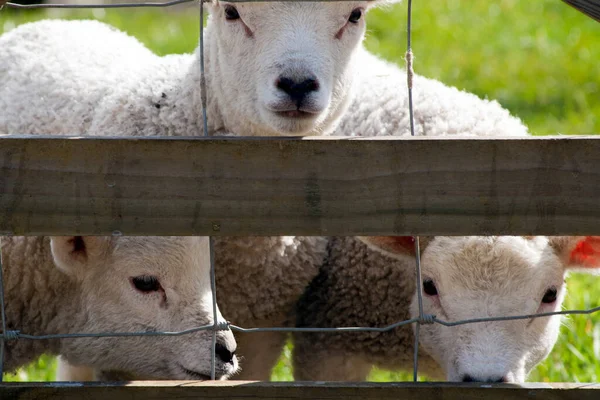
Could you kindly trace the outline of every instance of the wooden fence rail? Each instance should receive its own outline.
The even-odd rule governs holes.
[[[424,138],[333,139],[148,139],[49,138],[4,136],[0,140],[0,234],[107,234],[118,232],[127,235],[264,235],[295,234],[311,235],[440,234],[454,235],[497,234],[600,234],[600,138],[563,137],[515,139],[433,139]]]
[[[182,381],[178,382],[149,382],[145,381],[126,384],[36,383],[0,384],[0,394],[3,400],[55,400],[97,400],[153,400],[192,399],[215,400],[302,399],[331,399],[382,400],[390,399],[415,400],[597,400],[600,395],[600,384],[527,384],[521,385],[495,384],[409,383],[331,383],[315,382],[311,383],[297,382],[255,382],[233,381],[201,382]]]
[[[230,138],[226,139],[142,139],[7,137],[0,137],[0,235],[90,234],[161,235],[258,235],[301,234],[311,235],[436,234],[458,235],[491,234],[600,234],[600,138],[452,139],[407,138],[363,139],[333,138],[301,139]],[[135,382],[127,384],[38,383],[0,383],[1,400],[66,399],[160,400],[165,399],[340,399],[539,400],[593,400],[600,398],[599,384],[558,384],[494,385],[431,383],[339,384],[329,383],[187,382]]]

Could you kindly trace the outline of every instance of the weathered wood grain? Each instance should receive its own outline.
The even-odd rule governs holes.
[[[562,1],[571,6],[581,12],[593,19],[600,22],[600,0],[564,0]]]
[[[113,232],[129,235],[267,235],[290,234],[316,235],[443,234],[451,235],[488,234],[600,234],[600,138],[455,139],[395,138],[361,140],[301,139],[122,139],[1,137],[0,145],[0,234],[109,234]]]
[[[240,400],[255,399],[334,399],[383,400],[387,399],[420,400],[426,399],[453,400],[596,400],[600,394],[598,384],[557,384],[495,385],[427,383],[414,384],[410,383],[356,383],[338,384],[334,383],[264,382],[225,381],[221,382],[181,382],[134,382],[127,384],[46,383],[40,384],[23,383],[5,384],[0,385],[0,397],[4,400],[77,400],[81,399],[92,400],[100,399],[123,400],[220,399]]]

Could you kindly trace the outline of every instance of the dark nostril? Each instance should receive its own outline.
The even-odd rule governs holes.
[[[318,91],[319,87],[319,84],[317,80],[315,79],[307,79],[301,83],[300,84],[301,86],[302,84],[307,92],[314,91]]]
[[[280,77],[276,82],[276,87],[284,92],[289,94],[293,89],[295,85],[295,83],[292,79],[284,77]]]
[[[462,381],[463,382],[475,382],[474,378],[467,374],[463,376]]]
[[[281,90],[287,94],[293,99],[297,101],[301,100],[305,97],[311,92],[318,91],[320,87],[318,80],[312,77],[301,81],[297,82],[290,78],[286,77],[280,77],[276,82],[276,87]]]
[[[235,354],[235,348],[232,352],[225,346],[220,343],[216,343],[215,348],[215,353],[223,362],[228,363],[232,362],[233,358]]]

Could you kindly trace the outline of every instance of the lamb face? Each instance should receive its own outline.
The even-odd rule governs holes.
[[[565,295],[564,281],[567,270],[579,266],[598,268],[599,264],[595,258],[585,266],[577,258],[577,249],[598,247],[593,237],[529,237],[436,237],[425,241],[421,257],[424,313],[436,315],[440,319],[451,322],[476,318],[523,315],[559,311]],[[420,331],[420,344],[445,370],[449,381],[509,382],[523,382],[530,370],[550,353],[557,339],[561,322],[560,315],[532,319],[486,322],[447,327],[440,324],[422,325]],[[404,237],[386,238],[362,238],[369,244],[397,257],[414,254],[411,242]],[[411,314],[416,317],[419,313],[416,292],[411,305]]]
[[[349,92],[353,82],[352,60],[363,39],[365,28],[364,13],[373,1],[333,2],[286,2],[230,3],[218,1],[212,3],[209,7],[211,13],[207,29],[216,48],[210,50],[211,73],[216,75],[212,84],[222,86],[217,89],[221,110],[227,128],[233,131],[240,126],[248,127],[245,135],[292,135],[319,134],[334,128],[334,123],[347,107],[350,99]]]
[[[56,265],[76,281],[83,315],[76,328],[84,332],[178,331],[213,323],[212,299],[209,276],[208,239],[193,237],[53,237],[51,244],[52,252]],[[125,371],[139,377],[169,379],[210,379],[212,331],[200,331],[188,335],[165,337],[135,337],[66,339],[61,342],[61,354],[73,364],[87,364],[106,370]],[[217,337],[216,378],[226,378],[239,368],[235,353],[235,341],[230,331],[219,331]],[[223,321],[219,311],[218,318]]]

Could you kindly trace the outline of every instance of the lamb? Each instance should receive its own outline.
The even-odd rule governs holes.
[[[421,251],[423,311],[446,321],[457,321],[471,318],[520,315],[559,311],[565,294],[564,279],[568,271],[578,267],[593,273],[600,268],[600,237],[470,237],[443,237],[421,238]],[[361,237],[357,238],[334,238],[330,244],[328,260],[298,303],[298,326],[384,326],[419,315],[415,281],[414,243],[412,237]],[[522,382],[533,367],[547,356],[556,342],[561,321],[560,315],[533,319],[481,323],[448,327],[437,324],[420,326],[419,370],[433,378],[454,381],[505,382]],[[412,326],[404,326],[384,333],[295,333],[293,359],[295,379],[304,380],[364,380],[373,365],[388,369],[412,369],[414,339]]]
[[[227,319],[238,326],[251,327],[294,326],[295,322],[293,314],[296,302],[312,278],[316,275],[325,255],[327,242],[325,238],[317,237],[238,237],[215,237],[215,269],[217,292],[220,310]],[[237,352],[240,358],[240,370],[229,379],[248,380],[269,380],[272,367],[276,362],[288,336],[283,332],[240,333],[236,332]],[[98,369],[93,371],[89,364],[83,363],[71,365],[60,358],[57,376],[57,380],[123,380],[140,379],[140,377],[115,370],[110,371]]]
[[[317,135],[332,131],[349,104],[359,51],[365,30],[364,12],[383,1],[325,2],[295,2],[244,4],[223,3],[216,0],[207,4],[209,18],[205,32],[206,93],[200,93],[200,49],[193,54],[158,57],[135,39],[97,21],[43,21],[22,25],[2,36],[0,60],[0,133],[61,134],[67,133],[120,136],[203,136],[202,97],[207,96],[208,135],[225,134],[262,136],[295,135]]]
[[[19,237],[2,238],[3,266],[7,328],[33,335],[108,332],[133,332],[180,331],[213,323],[212,296],[209,277],[208,237],[83,237],[79,236]],[[24,338],[5,342],[5,367],[9,372],[37,358],[43,353],[60,354],[72,365],[86,364],[102,370],[120,369],[140,377],[178,379],[210,379],[212,345],[212,331],[206,330],[173,337],[163,336],[29,340]],[[216,378],[226,378],[237,371],[236,343],[231,330],[217,331],[216,358]],[[224,320],[217,308],[217,320]]]

